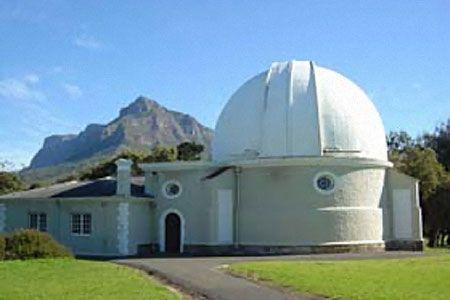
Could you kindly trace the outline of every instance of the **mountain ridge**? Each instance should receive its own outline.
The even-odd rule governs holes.
[[[170,146],[175,146],[182,142],[189,141],[199,143],[204,145],[208,154],[214,130],[203,125],[190,115],[169,109],[163,106],[156,101],[143,96],[139,96],[127,106],[120,109],[118,117],[105,124],[92,123],[87,125],[84,130],[76,134],[51,135],[45,138],[41,149],[33,156],[29,167],[23,170],[29,173],[35,170],[69,164],[73,164],[115,154],[124,149],[150,149],[157,145]]]

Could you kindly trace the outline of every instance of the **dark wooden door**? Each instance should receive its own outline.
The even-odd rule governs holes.
[[[180,245],[181,227],[181,223],[180,218],[176,213],[171,213],[166,216],[165,223],[165,249],[166,253],[180,253]]]

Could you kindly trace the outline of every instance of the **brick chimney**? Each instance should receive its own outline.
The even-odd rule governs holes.
[[[116,178],[117,184],[116,193],[117,195],[126,196],[130,196],[131,190],[131,167],[132,163],[131,160],[122,159],[118,159],[116,162],[117,170],[117,180]]]

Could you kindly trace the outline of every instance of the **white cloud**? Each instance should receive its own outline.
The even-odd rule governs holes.
[[[100,49],[103,45],[100,41],[95,38],[91,36],[83,35],[76,37],[73,42],[74,44],[75,45],[79,47],[88,49],[92,49],[97,50],[95,49]]]
[[[55,74],[59,74],[64,72],[64,68],[61,66],[57,66],[53,67],[50,71],[50,73]]]
[[[28,77],[29,75],[22,78],[24,79],[8,78],[0,81],[0,97],[9,100],[30,100],[43,101],[46,99],[45,95],[33,85],[39,81],[39,77],[35,76]]]
[[[29,74],[24,77],[24,81],[30,84],[33,84],[38,83],[40,79],[39,76],[33,73],[31,73]]]
[[[81,97],[83,93],[80,87],[76,85],[66,83],[62,85],[67,94],[72,98],[77,98]]]
[[[19,1],[0,1],[0,20],[11,21],[9,20],[31,23],[40,23],[48,19],[47,13],[49,10],[49,5],[48,1],[37,1],[26,3]]]
[[[39,147],[45,137],[56,132],[70,132],[79,129],[77,125],[73,123],[63,116],[57,105],[49,100],[50,97],[42,87],[41,80],[38,75],[30,73],[26,76],[10,78],[0,79],[0,101],[2,108],[0,111],[0,117],[6,118],[0,128],[0,139],[2,142],[0,152],[0,158],[8,159],[18,164],[26,163]],[[71,92],[75,95],[81,92],[77,86],[72,86]]]

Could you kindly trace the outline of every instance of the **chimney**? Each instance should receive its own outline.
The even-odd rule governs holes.
[[[116,177],[117,184],[116,193],[117,195],[126,196],[130,196],[131,190],[131,167],[132,163],[130,160],[124,159],[119,159],[116,161],[117,171],[117,179]]]

